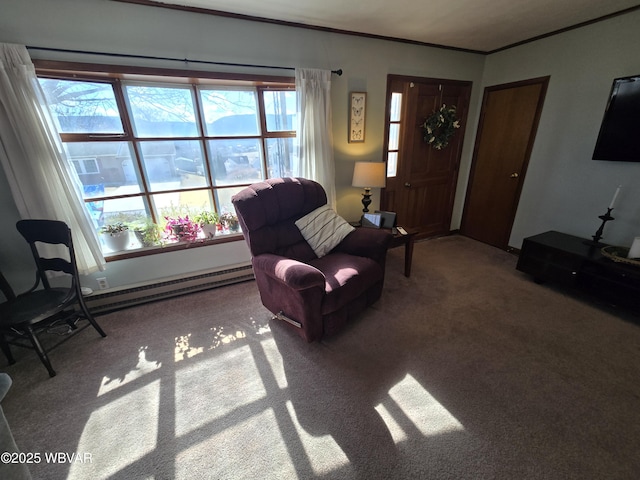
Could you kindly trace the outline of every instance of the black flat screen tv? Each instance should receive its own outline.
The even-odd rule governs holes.
[[[596,160],[635,162],[640,162],[640,76],[632,76],[630,77],[618,78],[614,80],[602,123],[592,158]]]

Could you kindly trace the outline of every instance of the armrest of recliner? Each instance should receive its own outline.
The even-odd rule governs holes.
[[[261,254],[253,257],[252,262],[257,283],[263,305],[276,315],[282,314],[292,322],[298,329],[299,334],[309,342],[319,339],[323,336],[322,303],[325,293],[325,276],[321,271],[310,265],[289,258],[271,254]]]
[[[357,228],[346,237],[334,250],[340,252],[370,258],[380,263],[384,259],[392,237],[391,233],[387,230],[368,228]]]
[[[324,292],[325,284],[325,278],[323,273],[315,267],[293,259],[273,254],[263,254],[253,257],[253,265],[254,269],[258,270],[274,279],[283,283],[296,290],[301,290],[310,288],[315,286],[320,287]]]

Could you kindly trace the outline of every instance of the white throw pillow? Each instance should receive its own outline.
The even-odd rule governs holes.
[[[350,233],[354,230],[354,227],[336,213],[332,208],[327,205],[323,205],[295,222],[302,235],[320,259],[334,248]]]

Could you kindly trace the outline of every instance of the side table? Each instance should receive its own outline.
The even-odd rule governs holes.
[[[405,257],[404,274],[406,277],[410,277],[412,264],[413,249],[415,240],[415,236],[418,232],[418,229],[406,228],[405,229],[408,234],[404,235],[396,231],[393,235],[389,248],[392,248],[404,245],[405,249]]]

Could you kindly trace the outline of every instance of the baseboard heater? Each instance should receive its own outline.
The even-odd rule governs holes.
[[[95,291],[91,295],[85,296],[85,300],[92,313],[102,314],[145,303],[232,284],[246,281],[254,280],[253,270],[250,263],[219,270],[203,271],[187,276],[178,276],[165,278],[154,282],[150,282],[102,291]]]

